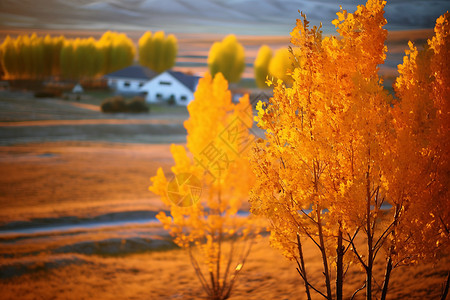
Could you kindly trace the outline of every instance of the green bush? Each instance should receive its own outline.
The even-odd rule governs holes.
[[[127,103],[128,112],[134,113],[149,112],[149,107],[146,105],[145,100],[144,98],[137,96],[133,98]]]
[[[141,97],[135,97],[130,100],[126,100],[121,96],[113,96],[115,97],[108,98],[103,101],[101,105],[101,111],[105,113],[120,113],[125,112],[136,113],[149,112],[149,108],[146,104],[144,99]]]
[[[124,98],[121,96],[113,96],[115,97],[108,98],[103,101],[101,105],[101,108],[102,112],[107,113],[111,113],[126,112],[127,106],[126,106]]]

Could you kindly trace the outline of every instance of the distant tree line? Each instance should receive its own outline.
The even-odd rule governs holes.
[[[283,48],[277,50],[274,56],[272,50],[268,45],[263,45],[259,50],[254,63],[254,71],[255,81],[258,87],[263,88],[267,88],[266,79],[269,76],[271,80],[274,79],[281,79],[284,83],[289,84],[292,82],[290,74],[290,70],[292,70],[295,63],[294,56],[291,49]]]
[[[210,49],[208,59],[209,73],[214,76],[217,73],[221,72],[228,82],[238,82],[241,78],[243,72],[245,68],[245,52],[243,47],[234,35],[228,35],[220,42],[214,43]],[[261,88],[267,88],[266,79],[268,76],[273,79],[279,79],[287,84],[291,83],[290,69],[292,70],[295,62],[294,57],[293,50],[283,48],[276,51],[274,56],[272,49],[266,45],[262,45],[259,50],[253,64],[255,81],[257,86]]]
[[[133,64],[134,56],[136,51],[133,42],[125,34],[107,31],[98,41],[92,38],[84,39],[66,40],[62,48],[60,60],[61,64],[61,75],[65,78],[69,78],[73,79],[80,78],[91,78],[118,70]]]
[[[48,35],[44,37],[39,37],[35,34],[30,36],[26,35],[21,35],[16,38],[12,38],[7,36],[1,46],[1,62],[3,66],[5,74],[8,79],[28,79],[52,76],[57,76],[60,72],[60,53],[65,40],[63,36],[57,37],[52,37]]]
[[[174,67],[178,51],[178,40],[173,34],[167,35],[161,31],[153,33],[149,31],[145,32],[139,40],[137,52],[133,42],[126,34],[108,31],[103,34],[98,40],[92,37],[84,38],[69,39],[62,36],[53,37],[49,35],[44,36],[30,35],[20,35],[14,38],[8,35],[0,46],[0,67],[5,79],[43,79],[51,77],[74,80],[95,78],[132,65],[137,53],[139,63],[143,66],[147,67],[158,73]],[[212,76],[220,72],[230,82],[239,82],[245,67],[245,53],[244,48],[234,35],[228,35],[222,41],[214,43],[210,49],[208,59],[209,72]],[[267,76],[278,78],[289,84],[289,77],[286,71],[293,67],[293,55],[286,49],[279,49],[273,56],[273,51],[267,45],[263,45],[260,49],[254,62],[254,73],[257,86],[262,88],[267,87],[265,83]]]
[[[7,37],[0,47],[1,59],[5,74],[7,79],[41,79],[53,76],[69,79],[89,78],[93,78],[98,75],[102,75],[125,67],[131,65],[136,51],[133,42],[126,35],[107,31],[98,41],[91,37],[83,39],[67,39],[63,36],[55,37],[48,36],[40,37],[35,34],[29,35],[20,35],[16,38]]]

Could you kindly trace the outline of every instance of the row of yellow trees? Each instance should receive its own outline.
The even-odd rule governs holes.
[[[273,80],[279,79],[287,84],[291,84],[292,82],[289,72],[293,67],[295,60],[294,56],[289,49],[285,48],[278,49],[273,56],[273,50],[267,45],[263,45],[259,50],[256,57],[254,64],[254,73],[256,85],[261,88],[267,88],[266,80],[268,76]]]
[[[81,39],[67,39],[62,36],[56,37],[52,37],[48,35],[44,37],[40,37],[35,34],[29,35],[21,35],[16,38],[7,37],[4,41],[0,48],[1,59],[7,79],[39,79],[46,78],[50,76],[61,76],[72,79],[83,78],[90,78],[117,70],[132,64],[135,52],[134,46],[132,42],[126,35],[113,32],[105,32],[98,41],[93,38]]]
[[[342,9],[333,23],[337,28],[338,36],[322,37],[320,28],[310,28],[305,15],[300,19],[291,34],[292,54],[295,63],[289,73],[290,83],[288,87],[282,80],[272,83],[275,95],[267,102],[258,104],[257,124],[266,134],[254,143],[249,156],[245,150],[253,138],[248,132],[248,99],[244,96],[238,105],[232,104],[226,81],[221,74],[201,80],[193,100],[188,107],[190,118],[186,123],[188,156],[183,146],[172,146],[175,165],[171,170],[176,176],[176,195],[190,196],[189,205],[182,205],[174,198],[173,181],[167,179],[161,169],[152,180],[150,190],[162,196],[171,209],[171,216],[161,213],[158,217],[175,238],[177,244],[188,249],[196,272],[209,299],[225,299],[229,297],[238,272],[242,269],[249,251],[236,252],[236,244],[258,232],[253,216],[261,216],[269,220],[271,246],[279,249],[294,265],[303,282],[306,299],[312,299],[315,293],[328,300],[354,298],[358,292],[365,290],[365,299],[386,299],[391,273],[396,267],[409,265],[428,258],[438,259],[449,253],[450,245],[450,131],[450,16],[448,12],[437,20],[434,37],[429,40],[424,50],[419,51],[411,42],[395,84],[396,100],[384,89],[377,68],[386,59],[384,1],[369,0],[352,14]],[[309,280],[312,265],[303,258],[305,240],[313,244],[322,266],[323,283]],[[358,265],[366,272],[359,290],[344,295],[345,273],[353,265]],[[205,196],[194,195],[186,179],[186,174],[192,174],[202,185]],[[238,216],[250,188],[251,216]],[[374,273],[375,264],[385,264],[385,274]],[[445,300],[449,281],[442,295]]]
[[[125,34],[107,31],[98,41],[92,37],[88,38],[67,39],[62,36],[57,37],[30,35],[21,35],[16,38],[7,37],[0,47],[0,61],[8,79],[38,79],[53,76],[60,76],[71,79],[86,78],[92,78],[112,72],[131,65],[134,59],[136,51],[134,44]],[[139,63],[158,73],[162,72],[174,66],[178,50],[178,43],[176,37],[171,34],[167,36],[162,32],[153,33],[149,31],[142,35],[138,43]],[[220,71],[229,82],[238,82],[245,68],[245,51],[234,35],[228,35],[220,42],[214,43],[209,52],[208,61],[209,71],[213,76]],[[292,65],[293,58],[287,49],[279,49],[273,58],[271,49],[267,46],[262,46],[254,63],[255,79],[258,86],[262,88],[266,87],[265,80],[268,75],[288,82],[289,78],[285,73]]]
[[[214,43],[209,52],[208,61],[209,71],[212,76],[220,72],[228,82],[238,82],[240,79],[245,68],[245,54],[244,47],[238,41],[234,35],[228,35],[220,42]],[[278,49],[273,56],[273,50],[268,45],[262,45],[258,52],[253,65],[254,69],[254,74],[256,85],[260,88],[267,88],[266,80],[267,76],[282,80],[287,83],[291,82],[290,77],[288,73],[294,62],[294,57],[288,49]]]
[[[59,75],[60,69],[60,53],[65,41],[64,37],[52,37],[48,35],[44,37],[39,37],[35,34],[30,36],[26,35],[19,36],[15,39],[8,36],[1,45],[0,50],[2,64],[8,78],[32,78],[54,76]]]
[[[109,31],[104,33],[100,39],[88,38],[67,39],[63,36],[55,37],[48,36],[40,37],[35,34],[29,35],[21,35],[16,38],[7,37],[0,47],[0,57],[6,77],[10,79],[40,79],[52,76],[60,76],[71,79],[92,78],[124,68],[132,64],[136,53],[135,47],[131,39],[124,34]],[[165,37],[163,32],[157,32],[152,36],[150,32],[146,32],[139,41],[139,52],[141,64],[149,67],[158,73],[170,68],[174,65],[177,52],[177,39],[172,35]]]

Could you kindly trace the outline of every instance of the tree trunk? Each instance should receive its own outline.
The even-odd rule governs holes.
[[[344,253],[343,240],[341,228],[340,224],[338,235],[337,246],[336,252],[337,250],[337,264],[336,291],[336,299],[338,300],[342,300],[343,298],[343,257]]]
[[[317,207],[318,225],[320,247],[323,263],[324,271],[325,281],[327,292],[327,298],[328,300],[332,300],[331,284],[330,280],[330,276],[328,266],[327,256],[325,248],[325,244],[324,239],[322,226],[321,219],[321,212]]]
[[[392,269],[392,260],[390,256],[389,256],[386,268],[385,277],[383,285],[382,290],[381,300],[385,300],[386,298],[390,276]]]
[[[307,299],[310,300],[311,300],[311,297],[309,288],[309,284],[307,280],[307,276],[305,267],[303,254],[302,247],[299,234],[297,234],[297,241],[299,253],[299,255],[303,276],[304,281],[305,285],[305,291],[307,295]]]
[[[371,203],[370,180],[370,165],[366,174],[366,181],[367,204],[366,217],[367,219],[366,226],[368,249],[368,256],[366,272],[366,300],[372,300],[372,280],[373,258],[373,237],[371,227],[371,220],[370,216],[371,210]],[[369,154],[370,157],[370,151]]]
[[[445,300],[447,297],[449,289],[450,281],[450,270],[448,273],[446,282],[443,293],[441,297],[441,300]]]

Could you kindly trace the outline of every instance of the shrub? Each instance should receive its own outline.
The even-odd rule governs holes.
[[[102,112],[107,113],[111,113],[126,112],[127,108],[124,98],[121,96],[116,96],[109,98],[105,99],[101,105],[101,108]]]
[[[105,99],[101,105],[101,111],[105,113],[114,113],[127,112],[136,113],[149,112],[149,107],[145,104],[145,100],[141,97],[137,96],[128,101],[123,98],[123,96],[115,96],[110,98]]]
[[[34,93],[34,97],[37,98],[51,98],[60,97],[62,94],[60,90],[46,89],[42,90],[41,90]]]
[[[146,105],[145,100],[144,98],[137,96],[133,98],[127,103],[128,112],[135,113],[149,112],[149,107]]]

